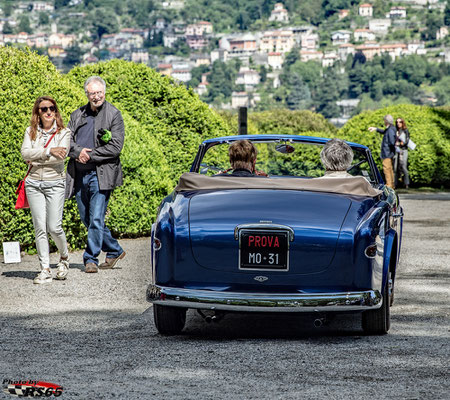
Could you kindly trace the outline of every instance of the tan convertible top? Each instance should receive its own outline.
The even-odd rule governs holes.
[[[208,176],[189,172],[182,175],[175,190],[179,192],[185,191],[206,190],[235,189],[263,189],[296,190],[345,194],[368,197],[376,197],[382,193],[380,190],[374,189],[368,181],[362,176],[357,176],[349,178],[326,178],[326,177],[307,179],[301,178],[278,178],[254,177]]]

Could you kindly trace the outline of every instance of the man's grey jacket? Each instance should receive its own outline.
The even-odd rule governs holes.
[[[89,153],[91,161],[95,163],[100,190],[111,190],[123,184],[123,174],[120,159],[120,153],[124,144],[124,124],[122,116],[119,110],[111,104],[105,101],[99,110],[95,118],[94,138],[95,148]],[[69,154],[70,159],[68,164],[66,178],[66,198],[71,198],[74,194],[75,190],[74,186],[76,170],[75,163],[83,148],[76,144],[76,139],[79,128],[86,124],[86,109],[91,106],[89,103],[74,111],[71,115],[68,127],[71,131],[71,142]],[[112,137],[110,141],[106,144],[101,144],[98,136],[98,132],[101,128],[111,131]]]

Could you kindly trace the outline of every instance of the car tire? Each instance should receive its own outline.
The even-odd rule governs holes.
[[[382,305],[379,309],[367,311],[363,312],[362,317],[362,327],[365,333],[370,334],[377,335],[381,335],[385,334],[389,331],[390,327],[390,302],[389,293],[388,282],[386,282],[383,292]]]
[[[186,309],[184,308],[165,306],[154,304],[153,307],[154,317],[154,321],[157,329],[160,334],[167,335],[175,335],[180,333],[184,327],[186,319]]]

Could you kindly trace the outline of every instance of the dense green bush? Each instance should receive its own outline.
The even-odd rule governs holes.
[[[108,84],[106,99],[116,105],[122,112],[125,121],[126,139],[121,158],[124,171],[124,185],[114,191],[108,210],[108,225],[115,234],[122,237],[132,237],[148,235],[160,200],[172,190],[180,173],[188,170],[195,154],[199,143],[205,138],[229,133],[226,125],[217,114],[200,101],[196,95],[145,66],[122,61],[115,61],[82,68],[76,68],[70,75],[61,75],[47,59],[32,52],[3,47],[0,51],[0,85],[1,91],[0,104],[4,111],[0,117],[0,139],[1,149],[0,168],[8,172],[0,182],[0,241],[18,240],[25,250],[34,250],[34,236],[30,210],[14,210],[16,184],[25,175],[27,168],[20,154],[24,132],[29,123],[32,107],[37,96],[46,94],[55,98],[61,110],[66,125],[71,112],[87,102],[83,88],[83,80],[94,73],[104,77]],[[76,202],[72,199],[66,202],[63,223],[71,248],[84,247],[86,231],[80,222]]]
[[[412,182],[418,184],[450,186],[450,111],[444,108],[438,109],[423,106],[407,105],[397,105],[374,111],[363,112],[349,121],[338,131],[338,137],[368,146],[371,150],[380,170],[382,169],[380,154],[382,135],[368,131],[368,126],[376,126],[384,129],[383,116],[390,113],[395,119],[399,117],[404,119],[411,135],[411,139],[418,145],[414,151],[409,151],[409,171]]]

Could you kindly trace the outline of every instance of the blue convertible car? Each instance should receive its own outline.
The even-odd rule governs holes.
[[[154,304],[154,321],[161,334],[178,334],[185,325],[187,309],[196,309],[208,320],[220,318],[229,311],[314,313],[323,317],[314,320],[318,326],[329,313],[361,312],[362,328],[367,334],[386,334],[390,325],[390,307],[393,303],[396,268],[399,260],[403,214],[395,192],[385,186],[368,147],[349,142],[354,154],[353,163],[347,171],[353,177],[327,178],[320,160],[320,150],[329,139],[291,135],[249,135],[217,138],[204,141],[200,146],[190,171],[182,175],[175,190],[161,202],[151,235],[152,255],[152,282],[147,289],[147,300]],[[217,174],[229,168],[228,146],[235,140],[249,139],[258,149],[256,168],[267,173],[269,177],[230,177]]]

